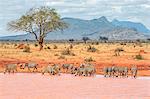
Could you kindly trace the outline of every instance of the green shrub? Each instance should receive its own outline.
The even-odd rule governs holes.
[[[143,60],[143,56],[139,54],[135,56],[135,59],[142,60]]]

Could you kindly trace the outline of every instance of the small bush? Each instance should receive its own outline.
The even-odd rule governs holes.
[[[16,45],[18,44],[14,44],[14,47],[18,46]]]
[[[60,54],[65,55],[70,55],[71,51],[68,49],[67,49],[61,52],[63,53]]]
[[[96,42],[96,45],[99,45],[99,42]]]
[[[75,56],[75,54],[73,53],[71,53],[71,56]]]
[[[117,48],[116,47],[115,52],[120,52],[125,50],[122,48]]]
[[[48,45],[47,48],[47,49],[51,49]]]
[[[71,50],[73,47],[72,43],[69,47]]]
[[[115,56],[120,56],[120,52],[123,52],[125,50],[122,48],[117,48],[114,50]]]
[[[45,47],[43,48],[45,49],[52,49],[48,46],[47,46]]]
[[[27,52],[30,53],[30,48],[28,44],[26,47],[25,45],[23,52]]]
[[[57,58],[59,59],[65,59],[65,56],[62,56],[62,55]]]
[[[54,54],[54,56],[59,56],[59,54]]]
[[[24,49],[25,45],[26,44],[21,43],[23,44],[20,44],[16,47],[19,49]]]
[[[142,55],[139,54],[135,56],[135,59],[142,60],[143,60],[143,59]]]
[[[87,50],[89,52],[96,52],[98,50],[94,47],[89,46]]]
[[[84,61],[87,62],[93,62],[95,60],[91,57],[87,58],[85,58]]]
[[[79,45],[80,43],[81,42],[77,42],[76,45]]]
[[[71,52],[69,48],[65,49],[67,50],[62,51],[61,55],[68,55],[75,56],[75,54]]]
[[[58,48],[55,44],[53,47],[53,49],[57,49]]]
[[[10,45],[10,43],[6,43],[6,45]]]
[[[37,47],[39,45],[35,43],[34,46]]]
[[[94,45],[96,43],[93,42],[90,44]]]

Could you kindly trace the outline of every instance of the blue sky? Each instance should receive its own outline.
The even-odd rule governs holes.
[[[8,22],[14,20],[18,18],[32,7],[37,7],[45,5],[45,6],[49,6],[56,9],[57,11],[61,16],[62,17],[71,17],[85,19],[89,19],[98,18],[102,16],[106,16],[109,20],[111,20],[115,18],[119,20],[127,20],[136,22],[140,22],[147,26],[150,30],[150,0],[0,0],[0,36],[12,35],[16,35],[24,33],[22,32],[17,33],[15,32],[7,31],[7,27],[6,27]]]

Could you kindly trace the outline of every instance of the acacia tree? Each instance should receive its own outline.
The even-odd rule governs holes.
[[[88,37],[83,37],[82,40],[84,41],[85,45],[89,39],[90,41],[90,38]]]
[[[62,30],[68,26],[66,23],[61,20],[60,15],[59,16],[55,9],[50,8],[45,6],[43,6],[39,8],[33,8],[28,11],[25,15],[21,16],[18,20],[12,21],[8,23],[8,30],[18,31],[22,31],[33,34],[40,47],[40,51],[41,49],[42,51],[43,47],[44,40],[48,33],[52,32],[56,30]]]

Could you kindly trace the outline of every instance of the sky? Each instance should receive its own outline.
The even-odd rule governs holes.
[[[0,36],[4,36],[15,35],[23,34],[23,32],[17,32],[8,31],[7,28],[7,23],[13,20],[15,20],[17,19],[28,11],[30,8],[44,6],[48,6],[56,9],[59,14],[60,14],[62,18],[65,17],[79,18],[88,20],[98,18],[102,16],[106,16],[108,19],[110,21],[114,19],[116,19],[126,21],[140,22],[144,24],[146,27],[150,29],[150,0],[0,0]]]

